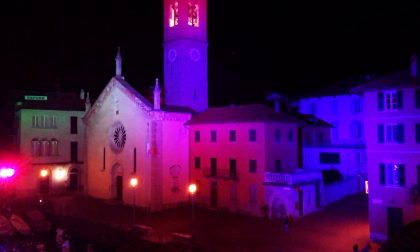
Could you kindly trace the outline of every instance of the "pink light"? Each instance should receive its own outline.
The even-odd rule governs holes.
[[[12,168],[1,168],[0,171],[0,178],[8,178],[12,177],[15,173],[15,170]]]

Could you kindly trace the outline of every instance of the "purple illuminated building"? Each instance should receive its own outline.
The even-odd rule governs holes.
[[[364,109],[365,113],[364,120],[365,129],[369,186],[369,215],[371,240],[383,241],[398,231],[404,225],[420,218],[419,186],[420,182],[420,85],[418,73],[417,57],[413,54],[411,64],[411,71],[401,71],[367,83],[354,89],[355,93],[363,94],[365,103]]]

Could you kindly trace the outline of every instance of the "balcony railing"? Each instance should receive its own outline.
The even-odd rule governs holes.
[[[283,173],[269,172],[265,172],[265,182],[268,183],[276,183],[288,185],[293,185],[306,183],[315,181],[320,180],[322,180],[322,175],[320,171],[319,171],[297,170],[296,172],[292,173]]]
[[[226,179],[238,180],[238,174],[236,170],[236,172],[232,172],[228,169],[215,169],[205,168],[204,171],[204,176],[207,177],[215,178]]]

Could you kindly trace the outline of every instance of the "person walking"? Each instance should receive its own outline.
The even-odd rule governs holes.
[[[353,248],[353,252],[360,252],[359,249],[359,248],[358,244],[354,244]]]
[[[285,216],[284,219],[283,227],[284,231],[284,233],[288,233],[289,225],[289,217],[287,216]]]

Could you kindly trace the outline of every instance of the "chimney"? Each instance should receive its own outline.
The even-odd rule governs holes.
[[[156,80],[154,90],[154,109],[156,110],[160,110],[160,97],[161,93],[158,82],[158,78],[156,78]]]
[[[412,56],[411,54],[411,77],[415,79],[417,78],[418,74],[418,69],[417,58],[417,54],[413,54]]]
[[[88,91],[86,95],[85,106],[85,112],[89,111],[91,107],[90,99],[89,94],[89,93]]]
[[[85,91],[86,90],[82,89],[80,91],[80,99],[83,100],[85,99]]]
[[[116,65],[116,76],[121,77],[122,77],[122,58],[120,52],[120,47],[118,47],[118,49],[117,54],[115,59]]]

